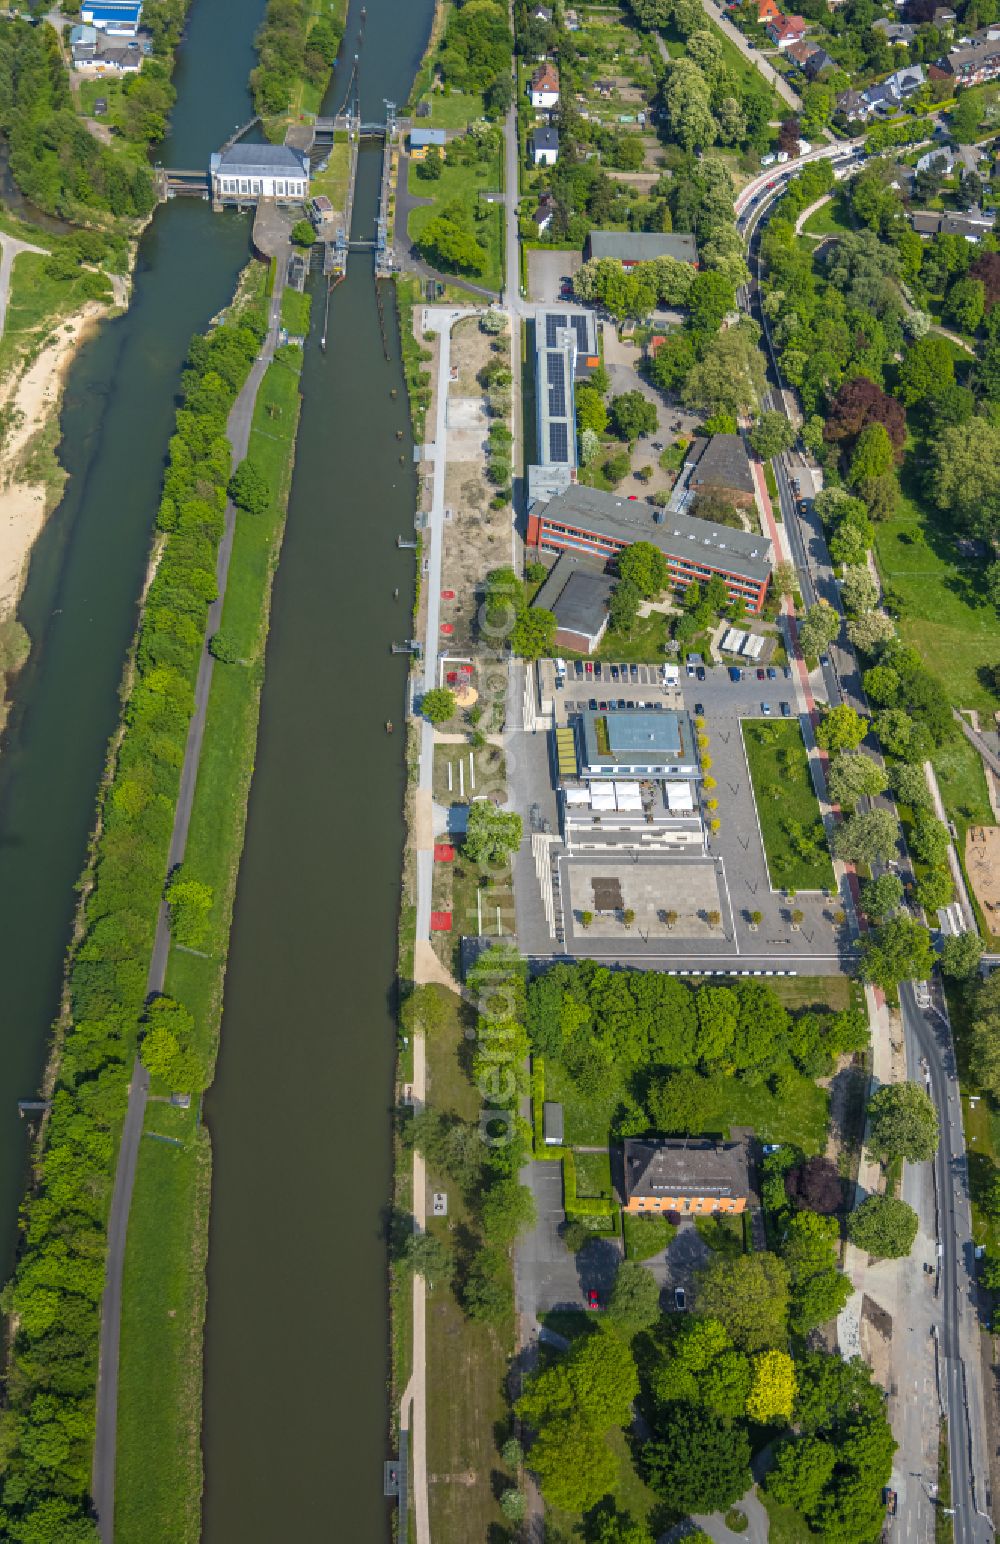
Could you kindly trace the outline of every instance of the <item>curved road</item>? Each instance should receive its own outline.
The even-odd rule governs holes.
[[[123,1273],[128,1221],[149,1086],[149,1076],[137,1056],[129,1089],[129,1100],[117,1162],[108,1227],[108,1249],[102,1300],[92,1492],[102,1544],[113,1544],[117,1426],[117,1406]],[[195,689],[195,705],[187,741],[165,878],[183,860],[195,791],[214,664],[207,642],[220,626],[236,519],[235,507],[227,501],[224,530],[217,561],[218,597],[208,609],[203,649]],[[236,465],[246,455],[257,391],[277,345],[287,252],[279,251],[266,340],[230,413],[226,429]],[[160,909],[147,984],[147,997],[163,992],[170,947],[168,911],[164,901]]]
[[[935,982],[930,1006],[919,1006],[912,983],[901,984],[900,998],[911,1077],[917,1068],[937,1110],[941,1135],[934,1165],[939,1271],[936,1291],[939,1393],[947,1417],[955,1544],[989,1544],[995,1534],[987,1512],[988,1476],[977,1288],[960,1090],[951,1029],[939,984]],[[787,456],[774,463],[782,510],[806,605],[812,605],[821,596],[842,612],[839,591],[821,527],[809,500],[803,513],[790,487]],[[773,405],[788,413],[766,320],[759,307],[759,233],[768,209],[783,191],[791,172],[786,172],[752,211],[746,206],[742,224],[754,277],[741,295],[741,305],[763,325],[775,389],[772,394]],[[830,664],[823,669],[830,703],[844,701],[865,710],[857,658],[850,644],[839,638],[829,651]],[[919,1456],[901,1453],[898,1461],[909,1475]],[[968,738],[980,749],[972,729],[962,724]]]

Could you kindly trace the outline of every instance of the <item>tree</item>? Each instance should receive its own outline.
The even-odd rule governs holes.
[[[977,932],[969,931],[946,937],[942,942],[939,959],[943,974],[954,980],[969,980],[976,974],[980,957],[983,951],[983,943]]]
[[[404,1254],[404,1262],[411,1271],[424,1277],[429,1288],[449,1283],[454,1270],[454,1258],[448,1244],[436,1235],[414,1232],[407,1236]]]
[[[711,415],[723,412],[736,416],[756,411],[766,384],[763,358],[759,345],[759,327],[746,319],[713,337],[697,363],[692,366],[684,383],[682,397],[686,404]]]
[[[527,1464],[536,1474],[544,1496],[550,1505],[572,1512],[586,1511],[615,1488],[618,1480],[618,1460],[604,1440],[603,1433],[577,1414],[573,1413],[554,1418],[543,1426],[532,1445]]]
[[[632,544],[619,554],[617,561],[619,578],[633,583],[641,596],[647,599],[656,598],[666,587],[669,581],[669,572],[665,556],[653,543],[642,541]]]
[[[454,693],[449,688],[432,688],[425,692],[421,701],[421,712],[433,725],[445,722],[454,716],[457,706]]]
[[[912,852],[920,862],[932,867],[945,863],[950,845],[950,837],[946,826],[928,811],[920,811],[916,816],[909,838],[909,845]]]
[[[761,413],[749,436],[750,442],[754,450],[763,461],[772,459],[791,447],[795,439],[795,430],[788,418],[783,413],[769,410]]]
[[[991,1018],[974,1022],[969,1040],[969,1069],[975,1085],[995,1098],[1000,1097],[1000,1035],[997,1031],[997,1025]]]
[[[985,300],[985,288],[982,281],[967,276],[957,278],[949,289],[944,308],[945,318],[953,322],[960,330],[969,334],[974,334],[983,319]]]
[[[473,1258],[462,1285],[461,1298],[464,1311],[474,1321],[498,1327],[509,1321],[513,1311],[513,1290],[509,1263],[503,1251],[493,1248],[486,1248],[479,1251]]]
[[[820,602],[809,610],[798,625],[798,638],[803,654],[809,657],[818,655],[826,650],[838,636],[841,623],[839,613],[826,603]]]
[[[893,993],[901,980],[926,979],[933,969],[935,957],[928,930],[912,919],[901,915],[889,920],[861,941],[860,973],[863,980],[878,985],[889,994]]]
[[[913,760],[929,755],[934,743],[923,725],[917,724],[909,714],[899,708],[889,708],[878,713],[874,720],[874,729],[884,749],[892,755]]]
[[[899,368],[899,382],[904,403],[909,407],[936,397],[955,383],[954,362],[951,346],[944,337],[928,334],[913,343],[905,352]]]
[[[977,415],[964,424],[945,427],[932,439],[930,447],[934,472],[928,480],[929,493],[939,508],[946,511],[966,529],[991,541],[1000,535],[1000,427]]]
[[[538,659],[550,653],[554,643],[557,626],[555,615],[545,608],[533,606],[519,611],[511,636],[511,647],[516,654],[527,660]]]
[[[613,430],[621,439],[629,441],[637,439],[640,434],[655,432],[657,425],[657,413],[655,404],[647,399],[640,390],[636,389],[613,397],[610,404],[610,420]]]
[[[895,639],[896,633],[892,620],[885,612],[872,610],[848,621],[846,630],[850,642],[860,653],[870,656],[876,654],[881,647]]]
[[[789,1294],[789,1275],[786,1267],[775,1255],[766,1252],[729,1259],[717,1259],[700,1275],[696,1296],[697,1314],[716,1319],[725,1327],[738,1347],[749,1353],[785,1344]]]
[[[709,85],[696,63],[692,59],[680,58],[671,62],[664,71],[661,99],[663,123],[667,137],[688,151],[705,148],[715,140],[717,129],[716,121],[711,109],[711,97]]]
[[[512,1244],[519,1233],[532,1226],[536,1219],[534,1197],[529,1188],[520,1184],[514,1176],[507,1176],[496,1181],[484,1194],[481,1210],[481,1222],[484,1235],[489,1245],[506,1248]]]
[[[832,399],[824,430],[824,438],[829,443],[849,441],[859,444],[865,430],[876,425],[882,428],[895,454],[901,454],[906,438],[906,419],[902,405],[865,376],[854,376],[841,385]],[[877,435],[874,443],[878,446],[878,464],[883,464],[885,455],[882,437]],[[890,458],[888,470],[893,464]]]
[[[550,1421],[570,1411],[601,1432],[627,1425],[631,1419],[632,1405],[639,1391],[639,1380],[631,1350],[626,1342],[603,1327],[598,1327],[593,1333],[575,1341],[564,1357],[530,1377],[516,1407],[520,1418],[539,1431]]]
[[[896,853],[899,834],[896,818],[890,810],[877,808],[866,812],[853,814],[833,833],[832,844],[834,855],[844,861],[861,862],[871,865],[889,860]]]
[[[237,508],[242,509],[253,515],[264,515],[270,506],[270,492],[266,478],[256,463],[246,457],[235,469],[229,481],[228,490],[229,498]]]
[[[841,583],[841,595],[846,611],[856,614],[870,612],[877,606],[879,598],[879,587],[867,564],[846,567]]]
[[[787,1170],[784,1179],[785,1190],[788,1197],[797,1207],[824,1215],[837,1211],[842,1204],[843,1194],[843,1183],[836,1165],[825,1157],[816,1155]]]
[[[831,801],[845,807],[856,805],[861,798],[877,796],[885,791],[888,780],[886,769],[865,751],[841,751],[835,756],[830,765],[827,778],[828,792]]]
[[[769,1472],[764,1483],[766,1491],[777,1500],[808,1516],[815,1510],[823,1496],[827,1493],[837,1458],[836,1450],[830,1442],[814,1437],[804,1437],[797,1440],[781,1443],[776,1450],[774,1466]]]
[[[609,1497],[587,1520],[585,1538],[587,1544],[652,1544],[651,1537],[645,1525],[634,1520],[628,1512],[620,1512],[614,1502]],[[698,1544],[698,1539],[688,1536],[685,1544]]]
[[[207,935],[214,895],[213,888],[207,884],[186,876],[182,868],[177,868],[166,889],[171,932],[176,943],[184,948],[197,949],[204,943]]]
[[[527,1500],[524,1494],[515,1487],[509,1487],[502,1492],[499,1503],[502,1511],[507,1521],[515,1525],[519,1525],[524,1521],[527,1511]]]
[[[625,635],[630,635],[638,615],[641,597],[638,588],[630,581],[626,579],[618,582],[613,590],[609,604],[610,622],[615,631]]]
[[[928,1161],[933,1155],[938,1145],[938,1116],[933,1102],[923,1089],[912,1083],[898,1083],[883,1086],[876,1091],[869,1104],[869,1149],[877,1158],[886,1163],[898,1158],[913,1162]]]
[[[630,1338],[641,1331],[652,1327],[659,1317],[659,1285],[649,1271],[638,1261],[624,1260],[619,1265],[607,1308],[607,1322]]]
[[[901,906],[904,892],[901,880],[893,873],[887,872],[867,881],[861,888],[860,901],[862,909],[870,920],[877,923],[883,922],[896,913]]]
[[[848,1221],[848,1233],[852,1242],[873,1257],[894,1259],[909,1256],[918,1228],[918,1217],[913,1208],[900,1199],[871,1193],[851,1215]]]
[[[689,288],[687,298],[688,322],[692,331],[709,336],[717,332],[727,314],[735,308],[735,292],[732,282],[719,270],[703,269],[694,278]]]
[[[790,1322],[792,1329],[802,1336],[837,1316],[852,1291],[850,1280],[837,1269],[836,1258],[839,1230],[833,1217],[802,1209],[790,1218],[782,1246],[782,1257],[790,1273],[791,1289]]]
[[[577,424],[581,432],[590,430],[600,437],[606,432],[608,425],[608,411],[599,393],[591,387],[582,383],[576,392],[576,410]]]
[[[816,743],[829,752],[855,750],[865,738],[870,724],[848,705],[841,704],[831,709],[825,714],[816,731]]]
[[[520,845],[522,837],[522,817],[514,812],[505,812],[496,808],[488,800],[477,800],[470,806],[464,848],[466,855],[476,863],[505,864]]]
[[[715,1416],[696,1405],[678,1402],[665,1406],[655,1425],[655,1438],[643,1447],[641,1461],[648,1485],[678,1513],[706,1513],[726,1508],[744,1494],[751,1482],[749,1466],[750,1448],[745,1430]]]
[[[432,145],[426,152],[424,159],[416,163],[416,170],[418,178],[425,180],[439,180],[444,168],[444,161],[440,149]]]
[[[435,266],[446,271],[460,271],[478,275],[486,268],[487,255],[476,239],[469,214],[459,206],[457,214],[454,205],[447,205],[445,211],[429,220],[422,230],[416,243],[423,256]]]
[[[656,1129],[665,1133],[698,1134],[704,1130],[712,1104],[711,1084],[691,1067],[684,1067],[670,1074],[652,1086],[648,1099],[649,1115]]]
[[[747,1415],[760,1424],[780,1423],[785,1425],[791,1421],[797,1384],[793,1360],[787,1353],[779,1350],[768,1350],[752,1358],[752,1384],[747,1400]]]
[[[292,244],[305,248],[311,247],[317,239],[317,234],[310,220],[302,219],[294,223],[291,233]]]
[[[859,487],[887,476],[895,470],[895,458],[892,443],[885,427],[880,423],[873,423],[863,429],[857,441],[850,463],[849,476],[852,483]]]

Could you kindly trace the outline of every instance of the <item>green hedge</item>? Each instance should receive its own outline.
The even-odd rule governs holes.
[[[96,1540],[89,1500],[101,1295],[104,1282],[107,1219],[131,1066],[144,1028],[179,1089],[197,1094],[209,1075],[194,1048],[192,1016],[165,997],[147,1011],[146,984],[157,919],[167,877],[168,853],[209,603],[216,595],[215,563],[223,526],[231,458],[225,422],[265,334],[257,318],[220,325],[191,343],[158,517],[159,558],[144,607],[122,713],[121,738],[99,800],[99,831],[84,882],[81,937],[68,963],[68,1014],[51,1110],[39,1158],[38,1183],[23,1203],[21,1249],[16,1274],[3,1293],[2,1308],[15,1316],[7,1408],[0,1417],[0,1468],[3,1478],[0,1537],[26,1541],[57,1539],[63,1544]]]

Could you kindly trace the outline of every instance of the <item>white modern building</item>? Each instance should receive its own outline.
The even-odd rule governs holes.
[[[210,165],[213,201],[219,203],[248,203],[264,198],[287,203],[303,203],[309,197],[309,161],[305,153],[285,145],[239,143],[212,155]]]

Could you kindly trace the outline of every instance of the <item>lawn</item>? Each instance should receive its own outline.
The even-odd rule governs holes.
[[[313,172],[310,179],[310,192],[313,197],[324,196],[329,198],[334,208],[342,213],[345,211],[350,169],[350,146],[345,136],[334,141],[326,168],[322,171]]]
[[[652,612],[648,617],[638,618],[629,636],[609,627],[596,653],[596,658],[629,663],[662,663],[666,657],[664,646],[668,638],[669,617],[659,612]]]
[[[606,1197],[611,1198],[613,1195],[609,1152],[602,1152],[575,1152],[575,1163],[577,1182],[577,1194],[581,1196]]]
[[[834,888],[834,873],[800,727],[795,719],[766,723],[744,720],[741,725],[759,822],[772,888],[813,891]]]
[[[512,1324],[500,1333],[466,1319],[450,1287],[440,1287],[428,1295],[427,1346],[428,1463],[431,1474],[456,1477],[430,1486],[431,1536],[445,1544],[464,1544],[467,1539],[486,1539],[502,1520],[490,1485],[484,1480],[501,1466],[494,1433],[505,1421],[504,1383],[513,1336]],[[481,1107],[480,1097],[466,1070],[468,1011],[454,993],[439,992],[449,1009],[446,1023],[428,1043],[428,1072],[432,1108],[454,1114],[467,1121],[477,1121]],[[449,1217],[430,1221],[429,1230],[451,1239],[468,1228],[470,1218],[464,1199],[452,1182],[440,1181],[448,1193]],[[477,1483],[469,1488],[460,1480],[465,1474],[476,1475]]]
[[[422,101],[430,103],[431,109],[429,117],[414,118],[414,127],[455,129],[464,128],[469,124],[484,116],[483,98],[480,93],[464,93],[454,90],[447,93],[434,89],[426,94]]]
[[[0,345],[0,376],[6,373],[20,356],[36,352],[60,321],[78,310],[86,300],[85,283],[88,277],[81,269],[79,277],[68,280],[50,278],[45,272],[46,255],[25,252],[18,255],[14,262],[6,321]],[[31,239],[45,243],[45,233],[33,232]],[[108,283],[108,300],[112,295]]]
[[[883,582],[899,614],[899,631],[904,641],[914,647],[943,685],[949,700],[954,706],[994,710],[998,701],[986,684],[981,672],[995,664],[1000,653],[1000,623],[985,590],[986,561],[958,554],[946,518],[919,501],[914,456],[909,455],[902,476],[903,493],[894,516],[876,527],[876,555]]]
[[[432,200],[431,204],[412,209],[408,221],[408,235],[416,243],[429,222],[453,202],[459,202],[474,215],[476,239],[486,252],[486,264],[482,273],[468,275],[470,280],[494,290],[500,290],[503,280],[503,205],[483,203],[479,196],[482,191],[499,191],[502,185],[501,163],[499,156],[487,162],[477,161],[473,163],[446,161],[440,177],[434,180],[419,178],[414,163],[409,166],[409,191],[413,196]]]
[[[842,193],[837,193],[819,209],[814,211],[803,224],[803,233],[815,235],[843,234],[853,229]]]
[[[211,1159],[208,1135],[183,1113],[161,1104],[150,1107],[130,1216],[124,1281],[119,1396],[115,1539],[120,1544],[195,1544],[200,1536],[201,1456],[199,1443],[178,1441],[176,1420],[180,1412],[201,1412],[201,1337],[206,1295],[205,1266],[210,1188]],[[182,1147],[157,1140],[148,1133],[155,1128],[182,1132]]]
[[[304,337],[308,334],[311,305],[310,296],[287,287],[282,293],[281,302],[281,323],[288,333],[297,336]]]
[[[768,987],[789,1011],[795,1012],[804,1009],[839,1012],[853,1006],[865,1008],[862,990],[845,975],[824,977],[801,976],[768,980]]]
[[[809,1529],[803,1517],[791,1507],[782,1504],[769,1497],[763,1489],[758,1489],[758,1494],[769,1517],[769,1544],[803,1544],[804,1540],[815,1537]]]
[[[210,1152],[195,1099],[187,1112],[153,1100],[148,1107],[128,1233],[122,1318],[121,1415],[118,1433],[117,1538],[167,1544],[199,1538],[202,1327],[204,1318]],[[258,393],[249,450],[267,479],[273,500],[267,515],[237,518],[222,624],[246,663],[215,667],[185,859],[188,873],[212,886],[214,899],[202,952],[171,950],[165,989],[194,1012],[197,1050],[210,1074],[217,1047],[229,930],[255,749],[271,581],[283,529],[298,412],[298,351],[282,350],[283,358],[268,368]],[[184,1147],[161,1143],[148,1133],[161,1132],[179,1138]]]
[[[622,1211],[622,1222],[626,1258],[637,1261],[648,1259],[664,1250],[676,1235],[677,1228],[662,1216],[639,1216]]]

